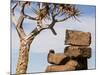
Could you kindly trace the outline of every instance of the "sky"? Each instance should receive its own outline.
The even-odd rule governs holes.
[[[65,36],[65,32],[67,29],[72,30],[77,30],[87,32],[91,32],[92,40],[92,42],[90,46],[92,49],[92,56],[88,61],[88,68],[90,69],[94,69],[95,67],[95,54],[96,50],[95,45],[95,16],[96,18],[95,11],[95,6],[81,5],[76,5],[76,6],[81,12],[82,13],[80,17],[79,18],[80,22],[76,21],[77,20],[70,19],[66,21],[59,23],[56,24],[54,28],[56,30],[57,34],[56,36],[52,34],[53,33],[49,30],[45,30],[40,33],[34,40],[31,45],[30,51],[28,68],[27,73],[46,72],[45,71],[48,65],[50,65],[47,61],[47,56],[50,49],[54,49],[56,53],[63,53],[64,51],[64,47],[65,49],[66,45],[64,45]],[[11,63],[12,63],[11,66],[11,70],[12,74],[14,74],[16,70],[17,58],[18,58],[19,46],[19,38],[15,28],[13,24],[12,25],[11,30],[12,37],[11,41],[12,41],[11,53],[12,55],[11,60],[12,58]],[[31,20],[25,19],[23,25],[24,29],[27,35],[30,31],[32,31],[33,28],[36,27],[36,23],[35,22]],[[33,16],[34,15],[31,10],[27,9],[25,10],[27,14],[29,14]],[[17,7],[15,11],[16,15],[19,15],[18,12],[19,9]]]

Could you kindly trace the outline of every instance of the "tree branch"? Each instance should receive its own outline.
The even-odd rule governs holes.
[[[49,26],[48,24],[48,27],[42,28],[39,30],[36,28],[27,36],[27,39],[33,40],[35,37],[37,35],[42,31],[46,29],[50,29],[53,33],[54,35],[58,35],[57,34],[54,28],[53,29],[54,25],[58,22],[61,22],[66,20],[71,17],[67,17],[63,19],[58,21],[58,20],[55,19],[55,16],[52,16],[52,22]]]
[[[55,13],[51,12],[52,16],[51,14],[52,21],[51,24],[47,25],[47,27],[40,27],[42,28],[38,30],[38,28],[35,28],[27,37],[27,39],[31,39],[31,40],[43,30],[48,29],[49,29],[54,33],[52,34],[57,35],[56,30],[55,32],[54,26],[55,26],[57,22],[62,22],[70,18],[71,17],[73,16],[68,16],[64,18],[63,18],[60,20],[56,19],[55,17],[59,15],[60,13],[60,11]],[[26,16],[29,18],[33,20],[37,20],[36,19],[29,16]]]
[[[55,12],[54,17],[58,16],[60,12],[56,13]]]
[[[12,13],[12,20],[14,23],[16,27],[16,29],[20,38],[24,38],[26,35],[23,29],[22,24],[24,20],[25,16],[24,15],[24,11],[25,5],[29,2],[24,2],[22,5],[19,18],[18,19],[17,21],[15,14],[14,13],[15,8],[17,7],[18,3],[16,3],[14,7],[11,9]]]
[[[71,17],[72,16],[67,16],[69,17],[66,17],[60,20],[56,20],[56,22],[61,22],[65,21]]]
[[[50,29],[53,33],[54,35],[58,35],[57,34],[53,27],[54,27],[54,26],[56,22],[55,17],[60,13],[55,14],[54,15],[52,11],[52,17],[51,15],[52,19],[52,23],[46,27],[42,27],[42,28],[38,30],[38,28],[35,28],[27,37],[27,39],[32,39],[38,34],[42,31],[46,29]],[[32,17],[27,16],[30,18]],[[33,18],[32,18],[33,20],[35,19]]]
[[[48,29],[50,29],[54,35],[58,35],[57,34],[54,28],[53,28],[56,22],[56,18],[55,20],[56,15],[52,15],[51,18],[52,16],[52,21],[50,25],[49,24]]]
[[[17,22],[17,19],[14,12],[14,10],[17,6],[18,4],[17,2],[14,6],[14,7],[11,8],[11,11],[12,21],[16,26]]]
[[[32,20],[37,20],[37,19],[32,17],[28,15],[24,15],[25,17],[26,18]]]
[[[36,36],[43,30],[45,29],[43,29],[39,31],[38,31],[37,27],[28,35],[27,35],[25,39],[26,39],[28,43],[31,43]]]
[[[53,32],[54,35],[58,35],[57,34],[54,28],[53,28],[56,24],[57,22],[61,22],[66,20],[70,18],[72,16],[69,16],[61,20],[56,20],[55,17],[57,17],[52,15],[52,23],[47,26],[49,27],[41,28],[39,31],[36,27],[28,36],[28,39],[32,38],[31,39],[41,32],[42,30],[49,29]]]

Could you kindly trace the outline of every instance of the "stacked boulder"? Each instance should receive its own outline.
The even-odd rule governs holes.
[[[85,32],[70,30],[66,30],[65,40],[65,44],[66,46],[64,50],[64,53],[55,53],[54,50],[50,50],[48,54],[48,63],[52,64],[53,65],[49,65],[46,70],[46,72],[51,72],[62,71],[66,71],[81,70],[87,70],[88,68],[88,63],[87,61],[89,57],[90,59],[91,55],[91,48],[89,47],[91,43],[91,34],[89,32]]]

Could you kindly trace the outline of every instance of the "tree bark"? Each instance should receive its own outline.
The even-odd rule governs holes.
[[[21,38],[20,43],[19,55],[18,59],[16,71],[16,74],[22,74],[26,73],[28,65],[29,55],[29,53],[31,42],[27,42],[26,40],[22,39]]]

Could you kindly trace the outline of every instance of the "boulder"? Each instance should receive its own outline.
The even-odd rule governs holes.
[[[76,57],[74,58],[79,57],[90,58],[91,56],[91,48],[90,47],[80,46],[67,46],[64,51],[64,54],[68,57]]]
[[[69,45],[80,46],[89,46],[91,43],[91,34],[89,32],[85,32],[73,30],[66,30],[65,41],[65,45]]]
[[[71,71],[75,70],[77,65],[78,65],[78,62],[74,60],[70,60],[64,65],[51,65],[47,67],[46,72],[53,72],[66,71]]]
[[[62,63],[62,62],[66,57],[67,56],[63,54],[65,53],[56,53],[52,50],[50,50],[48,54],[48,63],[55,64],[57,65]]]

